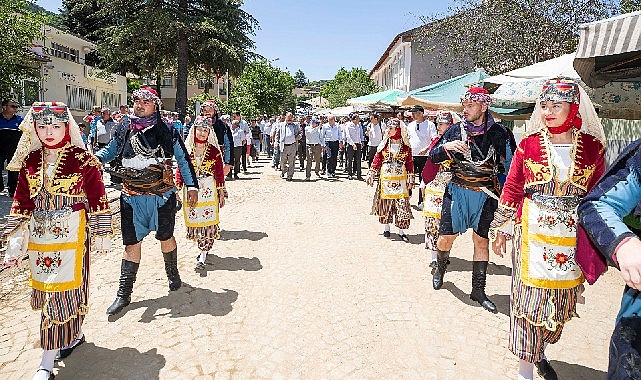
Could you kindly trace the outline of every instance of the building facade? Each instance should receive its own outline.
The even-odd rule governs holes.
[[[428,25],[415,28],[398,34],[388,46],[369,74],[376,84],[384,90],[394,89],[409,91],[443,81],[447,79],[467,73],[474,70],[473,62],[464,60],[454,65],[444,65],[440,64],[438,53],[429,48],[431,41],[422,41],[421,29],[432,26]]]
[[[24,81],[23,86],[16,95],[24,110],[35,101],[64,101],[69,107],[73,115],[79,120],[90,111],[94,105],[116,109],[127,102],[127,82],[124,76],[108,73],[91,66],[91,59],[87,56],[97,49],[96,45],[89,41],[77,36],[63,32],[54,27],[45,25],[43,40],[34,42],[33,52],[40,56],[41,79],[37,82],[31,81]]]

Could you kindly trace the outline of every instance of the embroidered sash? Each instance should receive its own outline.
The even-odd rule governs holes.
[[[549,196],[540,201],[534,201],[528,198],[524,198],[522,217],[522,226],[523,234],[521,247],[522,251],[522,261],[521,280],[527,285],[535,287],[554,289],[571,288],[581,284],[584,280],[583,273],[575,262],[577,227],[577,201],[569,201],[572,197],[553,197]]]
[[[426,217],[440,218],[445,189],[452,176],[450,172],[439,172],[432,181],[425,186],[424,192],[423,215]]]
[[[404,163],[397,161],[387,161],[382,164],[380,173],[381,179],[381,186],[380,199],[397,199],[409,197],[407,186],[407,175]]]
[[[186,227],[202,227],[219,224],[219,201],[214,176],[205,176],[198,179],[199,188],[198,193],[198,200],[196,204],[193,208],[186,205],[183,208]],[[183,188],[183,199],[187,200],[187,189],[185,185]]]
[[[29,285],[38,290],[52,292],[76,289],[82,285],[82,276],[83,256],[86,238],[86,216],[84,208],[79,210],[75,210],[69,207],[62,210],[46,211],[36,211],[31,219],[29,227],[29,241],[27,249],[30,262],[31,273]]]

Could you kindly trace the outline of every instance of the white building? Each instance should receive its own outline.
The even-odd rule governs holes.
[[[24,106],[25,111],[34,101],[61,101],[67,104],[78,122],[95,105],[117,109],[119,105],[127,103],[127,82],[124,76],[104,72],[86,64],[87,54],[97,49],[95,44],[80,37],[63,32],[51,26],[45,25],[44,40],[35,41],[33,51],[42,57],[40,82],[25,81],[23,87],[17,97]]]

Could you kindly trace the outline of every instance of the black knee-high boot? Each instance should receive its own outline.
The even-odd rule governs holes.
[[[139,267],[139,263],[137,263],[123,259],[121,263],[121,274],[116,299],[107,310],[107,314],[112,315],[118,314],[124,307],[130,304],[131,300],[131,295],[136,278],[137,272]]]
[[[441,288],[443,284],[444,276],[447,266],[449,263],[449,257],[450,251],[445,251],[437,250],[437,266],[434,272],[433,277],[433,287],[436,291]]]
[[[490,301],[487,297],[485,292],[486,280],[488,261],[473,261],[472,284],[472,291],[470,295],[471,299],[478,302],[483,308],[495,314],[497,311],[495,304]]]
[[[172,291],[178,290],[181,286],[181,279],[178,271],[177,262],[177,247],[171,251],[163,254],[163,255],[167,277],[169,281],[169,290]]]

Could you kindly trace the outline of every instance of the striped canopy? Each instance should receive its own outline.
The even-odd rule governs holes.
[[[612,81],[641,81],[641,11],[621,15],[616,17],[582,25],[578,28],[581,34],[574,63],[574,68],[589,87],[600,87]]]

